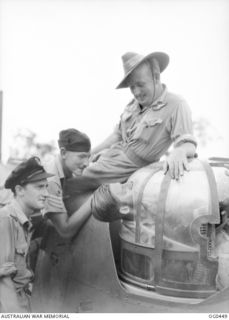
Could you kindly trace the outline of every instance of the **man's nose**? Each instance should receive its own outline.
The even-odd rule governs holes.
[[[48,197],[49,195],[48,189],[46,188],[44,188],[43,192],[43,196]]]
[[[84,167],[87,167],[89,164],[89,157],[87,158],[85,158],[83,163]]]
[[[133,91],[133,95],[136,97],[138,97],[140,95],[141,91],[141,89],[137,87],[135,87]]]

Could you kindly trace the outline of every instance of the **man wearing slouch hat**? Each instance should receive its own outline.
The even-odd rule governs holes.
[[[54,226],[60,235],[65,238],[69,238],[76,234],[84,223],[89,217],[91,213],[90,204],[90,200],[84,203],[77,211],[73,212],[70,216],[64,203],[64,196],[63,191],[66,181],[74,177],[80,179],[83,170],[88,166],[90,154],[91,146],[90,140],[87,135],[75,129],[72,128],[60,131],[58,143],[61,152],[51,161],[45,165],[46,169],[54,175],[53,177],[48,180],[49,184],[48,188],[49,194],[47,205],[44,212],[44,216],[51,220]]]
[[[30,267],[28,253],[32,231],[31,215],[37,212],[44,208],[48,194],[47,187],[48,185],[47,178],[53,175],[46,172],[37,157],[33,157],[18,165],[9,176],[5,182],[5,188],[10,190],[14,193],[14,198],[11,202],[0,209],[0,312],[31,312],[30,306],[31,282],[33,278],[33,273]]]
[[[100,179],[101,183],[112,182],[125,182],[130,175],[138,169],[160,160],[161,157],[165,155],[172,144],[174,148],[166,159],[164,165],[164,172],[169,172],[172,178],[179,179],[189,167],[187,159],[194,157],[196,146],[196,141],[193,135],[191,112],[189,107],[185,100],[181,97],[168,91],[166,86],[160,81],[160,74],[167,68],[169,61],[169,56],[163,52],[154,52],[145,56],[139,54],[134,52],[127,52],[122,57],[125,76],[116,89],[125,88],[129,88],[133,96],[133,98],[124,110],[114,131],[100,144],[92,149],[92,162],[84,171],[84,176]]]

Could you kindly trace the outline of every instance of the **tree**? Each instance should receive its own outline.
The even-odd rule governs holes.
[[[37,139],[37,134],[31,130],[27,129],[18,129],[18,130],[14,137],[13,138],[13,142],[11,147],[10,148],[10,155],[8,161],[8,162],[12,163],[17,163],[32,156],[37,156],[43,161],[45,161],[48,157],[53,156],[56,152],[56,148],[55,143],[54,141],[44,142],[38,142]]]

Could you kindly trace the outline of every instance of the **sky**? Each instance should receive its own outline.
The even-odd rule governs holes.
[[[229,1],[225,0],[102,0],[0,0],[0,88],[3,92],[3,160],[7,159],[14,136],[18,129],[25,128],[35,132],[40,143],[58,139],[59,130],[74,127],[88,134],[94,147],[111,133],[131,95],[128,89],[114,89],[123,78],[123,71],[121,57],[126,51],[133,51],[144,55],[156,51],[164,51],[170,55],[170,64],[161,76],[162,82],[166,84],[169,90],[183,96],[191,107],[193,120],[203,117],[210,122],[220,140],[214,139],[208,147],[209,155],[229,156],[229,128],[228,124],[229,106]]]

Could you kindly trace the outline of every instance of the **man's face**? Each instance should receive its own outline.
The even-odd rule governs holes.
[[[83,170],[88,166],[89,162],[90,152],[76,152],[64,150],[61,154],[62,154],[63,164],[64,169],[70,172],[75,175],[82,175]]]
[[[152,73],[149,65],[144,63],[137,67],[130,76],[129,81],[129,87],[131,91],[135,98],[141,106],[146,107],[150,106],[152,104],[155,94],[155,83],[153,79]]]
[[[119,183],[111,183],[109,187],[112,196],[119,204],[132,206],[133,202],[132,194],[133,184],[132,182],[127,182],[123,184]]]
[[[48,183],[46,179],[41,180],[36,182],[32,182],[20,187],[20,197],[22,200],[25,206],[29,211],[33,211],[40,210],[44,208],[46,199],[48,195],[48,189],[47,191]]]

